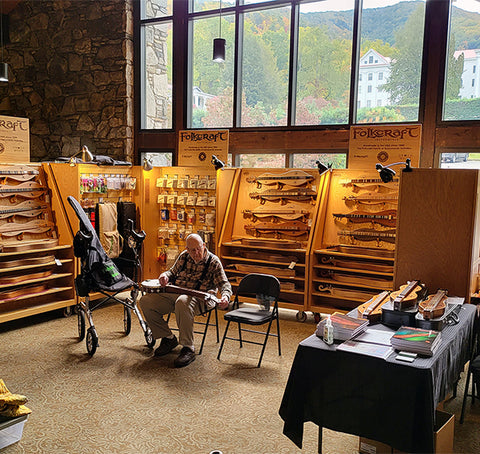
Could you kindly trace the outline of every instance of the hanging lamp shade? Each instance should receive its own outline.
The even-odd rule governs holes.
[[[0,82],[8,82],[8,64],[3,62],[1,63],[0,64]]]
[[[218,62],[224,62],[225,60],[225,52],[226,40],[223,38],[215,38],[213,42],[213,61]]]

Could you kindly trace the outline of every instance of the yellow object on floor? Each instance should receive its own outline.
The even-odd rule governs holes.
[[[18,394],[14,394],[9,391],[2,379],[0,379],[0,416],[11,417],[16,417],[32,413],[30,409],[24,405],[28,400],[26,396]]]

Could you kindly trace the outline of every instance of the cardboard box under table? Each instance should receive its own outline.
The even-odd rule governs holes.
[[[435,432],[434,445],[435,449],[433,454],[440,454],[453,453],[454,427],[454,416],[445,412],[436,410],[436,417]],[[386,444],[363,437],[359,437],[359,453],[364,454],[407,454],[402,451],[397,450]]]
[[[0,450],[14,443],[19,441],[22,437],[24,424],[27,419],[28,415],[25,415],[14,418],[6,418],[0,417]]]

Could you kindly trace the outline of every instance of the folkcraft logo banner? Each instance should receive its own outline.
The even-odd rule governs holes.
[[[178,166],[188,166],[201,167],[213,169],[211,161],[213,154],[226,164],[228,156],[229,134],[229,130],[187,130],[183,131],[179,131]]]
[[[4,116],[0,116],[0,162],[5,163],[30,163],[30,142],[29,119],[25,118]]]
[[[385,165],[397,162],[404,162],[407,158],[411,158],[411,166],[418,167],[421,143],[421,125],[390,125],[386,126],[352,126],[350,131],[348,169],[370,169],[375,168],[376,162]]]

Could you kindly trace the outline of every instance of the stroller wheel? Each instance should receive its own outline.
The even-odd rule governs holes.
[[[90,327],[87,331],[86,341],[87,351],[91,357],[94,355],[98,346],[98,337],[96,332],[94,328]]]
[[[124,329],[125,335],[129,335],[131,331],[131,309],[125,306],[124,307]]]
[[[82,309],[78,309],[77,313],[78,331],[79,341],[82,341],[85,337],[85,329],[86,325],[85,318],[85,314],[83,310]]]
[[[146,343],[149,348],[153,348],[153,345],[154,347],[156,341],[154,337],[153,336],[151,329],[148,327],[147,326],[145,333],[145,337]]]

